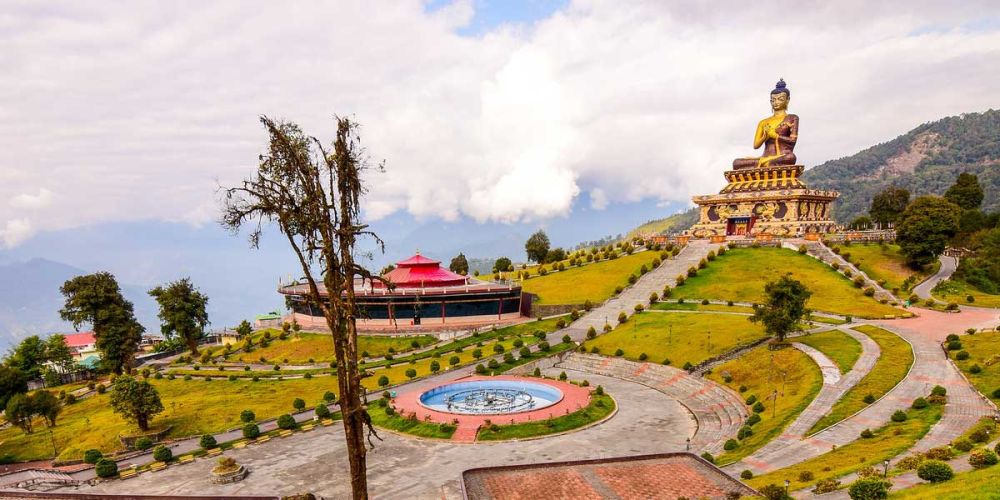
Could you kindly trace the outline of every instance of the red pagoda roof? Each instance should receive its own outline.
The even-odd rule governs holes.
[[[397,263],[398,267],[382,276],[399,287],[437,287],[465,285],[469,278],[440,267],[440,262],[423,256],[418,253],[413,256]]]

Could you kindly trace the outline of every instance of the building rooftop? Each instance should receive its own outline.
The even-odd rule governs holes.
[[[85,332],[66,334],[64,335],[67,346],[71,348],[76,348],[95,344],[96,340],[94,332]]]
[[[473,500],[511,500],[547,498],[599,499],[610,498],[694,498],[725,499],[732,494],[747,496],[757,495],[755,491],[694,454],[688,453],[667,453],[629,457],[479,468],[463,471],[462,485],[465,498]]]

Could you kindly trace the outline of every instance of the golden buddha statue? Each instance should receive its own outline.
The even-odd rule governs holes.
[[[797,115],[787,113],[787,109],[790,98],[790,93],[783,79],[780,79],[770,94],[770,99],[773,115],[760,121],[755,132],[753,146],[755,150],[764,144],[763,156],[759,157],[738,158],[733,161],[733,169],[741,169],[785,165],[794,165],[796,161],[793,151],[797,138],[799,120]]]

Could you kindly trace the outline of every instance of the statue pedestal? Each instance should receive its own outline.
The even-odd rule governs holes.
[[[722,192],[716,195],[695,196],[693,200],[700,208],[699,222],[691,227],[690,234],[696,238],[711,238],[731,236],[762,238],[801,237],[811,234],[823,234],[835,231],[836,225],[830,214],[833,201],[840,195],[836,191],[814,190],[805,187],[788,189],[766,189]]]

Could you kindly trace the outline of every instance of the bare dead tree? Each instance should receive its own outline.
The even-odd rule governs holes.
[[[240,186],[224,189],[222,225],[235,232],[250,227],[250,245],[257,249],[263,228],[270,224],[276,224],[299,260],[308,286],[308,300],[321,311],[332,334],[338,369],[339,403],[343,419],[354,499],[367,499],[365,432],[375,434],[365,404],[358,359],[355,280],[383,280],[355,262],[355,244],[360,237],[372,237],[381,250],[383,242],[360,221],[360,198],[365,192],[361,174],[369,168],[367,156],[357,134],[357,125],[348,119],[339,117],[336,137],[331,152],[316,138],[307,136],[293,123],[278,122],[263,116],[261,121],[269,133],[268,152],[261,155],[258,170]],[[320,284],[326,289],[326,297],[321,295]]]

